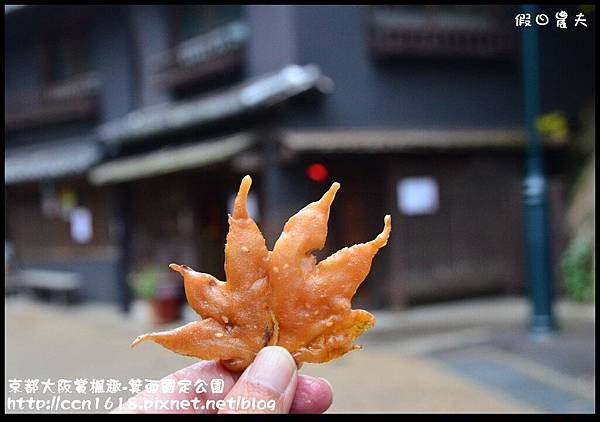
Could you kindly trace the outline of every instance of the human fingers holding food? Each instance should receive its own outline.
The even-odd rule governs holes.
[[[160,380],[187,381],[194,386],[198,380],[222,379],[223,383],[222,393],[215,393],[209,388],[197,393],[193,388],[186,392],[160,393],[153,394],[146,392],[139,393],[122,406],[113,412],[118,413],[322,413],[328,409],[332,401],[332,389],[329,383],[322,379],[298,374],[296,364],[288,351],[281,347],[273,346],[261,349],[254,361],[242,374],[230,372],[216,361],[202,361],[174,373]],[[182,406],[183,401],[188,404]]]
[[[298,374],[296,364],[292,357],[286,349],[278,346],[272,346],[261,349],[253,363],[244,372],[228,394],[224,402],[227,407],[218,413],[237,413],[244,410],[243,405],[253,407],[248,409],[248,413],[321,413],[327,410],[331,404],[333,391],[329,383],[323,379]],[[251,403],[259,404],[259,400],[267,406],[251,406]]]

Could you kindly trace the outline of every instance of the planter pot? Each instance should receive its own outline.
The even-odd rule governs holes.
[[[178,297],[168,297],[166,298],[155,299],[150,301],[153,312],[153,318],[155,323],[161,324],[173,322],[180,318],[180,301]]]
[[[164,284],[157,286],[156,297],[150,301],[153,311],[155,323],[167,323],[175,321],[180,318],[180,310],[181,306],[180,293],[180,286],[173,284]]]

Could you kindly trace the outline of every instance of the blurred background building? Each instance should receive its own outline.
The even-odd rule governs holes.
[[[83,300],[120,302],[126,309],[131,300],[130,275],[147,264],[183,263],[223,279],[223,250],[231,201],[244,174],[251,174],[254,181],[250,209],[272,247],[286,220],[301,207],[319,197],[334,180],[342,185],[331,212],[328,241],[321,257],[345,246],[371,239],[380,231],[385,213],[392,213],[392,239],[374,261],[373,270],[357,296],[358,305],[377,308],[486,294],[525,292],[522,187],[525,151],[519,29],[515,27],[516,6],[158,6],[40,6],[5,7],[5,231],[21,269],[78,273]],[[562,292],[561,256],[569,240],[566,219],[571,183],[578,168],[571,154],[581,123],[581,111],[594,101],[594,22],[589,14],[588,27],[541,28],[542,110],[557,113],[570,130],[548,131],[543,138],[548,176],[552,247],[558,292]],[[588,221],[590,204],[593,213],[593,160],[581,200],[568,221]],[[576,6],[564,6],[570,17],[578,13]]]

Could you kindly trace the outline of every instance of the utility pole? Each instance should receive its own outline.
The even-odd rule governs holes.
[[[552,309],[553,291],[553,279],[548,224],[547,183],[543,165],[543,153],[535,123],[540,113],[540,82],[538,32],[536,26],[533,22],[531,27],[522,27],[522,66],[524,97],[524,107],[527,136],[526,174],[524,184],[526,259],[526,269],[527,285],[532,306],[530,329],[531,334],[535,336],[542,336],[547,335],[555,331],[556,327]],[[536,17],[538,9],[537,5],[521,5],[521,12],[530,15],[532,22]]]

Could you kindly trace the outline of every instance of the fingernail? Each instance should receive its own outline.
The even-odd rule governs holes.
[[[318,381],[319,380],[323,382],[327,385],[328,385],[331,392],[333,392],[333,387],[331,383],[327,380],[321,377],[318,377]]]
[[[270,346],[262,349],[258,354],[255,360],[244,375],[247,381],[265,386],[270,388],[279,394],[283,394],[290,383],[296,370],[296,366],[294,360],[287,350],[279,346]]]

